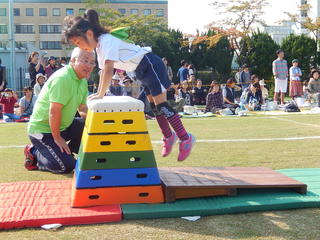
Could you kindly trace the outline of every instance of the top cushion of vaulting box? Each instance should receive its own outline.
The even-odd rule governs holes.
[[[143,112],[144,110],[144,103],[141,101],[131,97],[127,96],[106,96],[101,99],[96,99],[89,101],[88,102],[88,108],[93,112]]]

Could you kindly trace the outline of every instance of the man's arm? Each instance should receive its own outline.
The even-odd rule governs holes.
[[[88,109],[86,104],[80,104],[78,110],[80,116],[84,119],[86,119]]]
[[[272,69],[274,77],[276,78],[277,76],[277,72],[276,61],[273,61],[272,65]]]
[[[50,104],[49,117],[49,123],[51,130],[53,138],[55,142],[58,146],[60,148],[61,152],[66,152],[67,154],[71,154],[69,147],[66,142],[61,136],[60,131],[61,117],[61,113],[63,105],[63,104],[53,102]]]

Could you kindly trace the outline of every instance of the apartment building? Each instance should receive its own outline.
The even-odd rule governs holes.
[[[13,8],[16,49],[26,49],[29,51],[37,50],[48,52],[48,56],[54,56],[58,57],[69,56],[70,50],[66,49],[61,43],[61,35],[63,19],[69,15],[77,15],[81,14],[85,11],[86,5],[85,1],[81,0],[32,0],[28,1],[20,0],[14,0]],[[122,14],[155,15],[168,21],[168,1],[146,0],[106,0],[103,5],[117,10]],[[8,31],[9,16],[8,0],[0,0],[0,50],[4,50],[10,47]]]

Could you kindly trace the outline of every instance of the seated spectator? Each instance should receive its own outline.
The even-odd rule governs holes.
[[[206,100],[207,90],[206,88],[202,86],[202,81],[199,79],[198,78],[196,87],[193,88],[192,92],[194,96],[194,101],[195,105],[204,105],[206,104]]]
[[[235,102],[235,92],[241,90],[241,88],[236,86],[236,85],[235,81],[231,78],[227,80],[226,85],[223,89],[222,92],[223,96],[224,104],[227,104],[227,107],[233,109],[237,108],[238,106]]]
[[[8,88],[4,90],[6,91],[1,92],[0,99],[0,104],[3,104],[3,120],[6,122],[12,122],[20,119],[20,116],[15,115],[14,112],[14,107],[18,99],[15,95],[14,97],[13,91],[10,89]]]
[[[309,81],[307,80],[306,79],[303,83],[303,96],[306,100],[310,100],[310,93],[308,87]]]
[[[52,74],[58,69],[56,66],[56,61],[54,57],[53,56],[49,56],[51,57],[48,60],[48,64],[45,68],[45,73],[48,79],[49,79]]]
[[[224,108],[223,102],[223,98],[222,91],[219,83],[215,81],[212,81],[211,85],[210,85],[211,87],[207,96],[205,112],[208,112],[217,113],[222,109]]]
[[[316,70],[314,70],[311,74],[311,80],[309,81],[308,88],[310,95],[311,98],[316,101],[318,107],[320,107],[320,78],[319,80],[320,75],[320,71]]]
[[[42,73],[38,73],[36,76],[36,83],[34,87],[34,94],[37,98],[38,96],[39,95],[44,84],[46,80],[46,78]]]
[[[65,57],[61,57],[59,64],[59,69],[66,66],[67,65],[67,61]]]
[[[167,91],[167,101],[170,106],[177,112],[183,112],[183,108],[185,104],[185,100],[181,98],[179,98],[179,93],[178,89],[179,85],[178,83],[171,83],[171,85],[169,89]]]
[[[187,81],[190,88],[193,89],[196,85],[196,80],[195,75],[191,74],[193,75],[189,75]]]
[[[118,75],[119,79],[119,83],[122,87],[124,85],[123,82],[123,81],[127,75],[126,71],[119,69],[117,69],[115,73],[117,75]]]
[[[251,82],[250,83],[252,84],[259,83],[260,80],[258,75],[254,74],[251,76]]]
[[[262,98],[262,94],[261,92],[259,83],[253,83],[249,85],[249,87],[244,90],[241,97],[241,103],[244,105],[246,109],[250,111],[254,111],[261,110],[261,106],[263,102]]]
[[[132,97],[133,88],[132,87],[132,82],[133,82],[130,77],[126,76],[124,80],[123,79],[124,88],[123,86],[124,96],[130,96]]]
[[[179,95],[178,99],[184,99],[185,103],[185,105],[189,106],[193,106],[194,105],[193,100],[193,96],[188,90],[189,86],[187,80],[184,80],[181,85],[181,88],[179,90]]]
[[[23,90],[24,97],[21,98],[19,103],[21,116],[24,117],[29,117],[32,115],[33,109],[35,105],[37,98],[33,93],[33,91],[32,87],[25,87]]]
[[[264,80],[260,80],[259,83],[261,91],[263,103],[266,101],[269,95],[268,89],[265,87],[266,85]]]
[[[132,85],[132,97],[137,98],[138,98],[141,93],[142,89],[141,86],[142,84],[140,80],[137,80],[134,76],[133,79],[132,77],[133,81],[131,85]]]
[[[117,96],[122,96],[124,95],[124,91],[122,86],[120,84],[120,79],[118,75],[116,74],[114,75],[113,76],[111,86],[110,85],[109,91],[110,95]]]

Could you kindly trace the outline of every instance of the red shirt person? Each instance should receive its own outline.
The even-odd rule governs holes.
[[[7,88],[1,95],[0,99],[0,103],[3,104],[3,120],[6,122],[12,122],[12,121],[20,119],[20,116],[15,115],[14,112],[14,107],[17,102],[17,97],[15,96],[14,95],[12,90]]]

